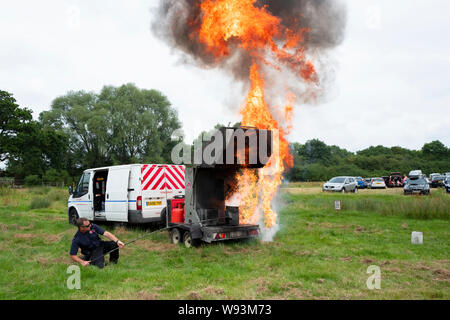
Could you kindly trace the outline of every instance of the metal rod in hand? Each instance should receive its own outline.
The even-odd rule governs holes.
[[[154,233],[163,231],[164,230],[168,229],[167,227],[162,229],[161,229],[148,233],[147,233],[143,236],[135,239],[124,244],[124,246],[128,245],[139,240],[144,238]],[[119,247],[117,247],[104,254],[103,255],[91,260],[88,261],[91,262],[103,257],[119,249]]]

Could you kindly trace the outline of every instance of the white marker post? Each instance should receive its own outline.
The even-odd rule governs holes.
[[[339,200],[335,200],[334,205],[335,203],[335,211],[336,209],[338,214],[339,214],[341,209],[341,201]]]
[[[411,235],[411,243],[414,244],[419,244],[419,245],[423,244],[423,234],[424,233],[420,232],[413,231]]]

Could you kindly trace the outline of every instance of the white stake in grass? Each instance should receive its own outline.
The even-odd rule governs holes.
[[[338,214],[339,214],[341,209],[341,201],[339,200],[335,200],[334,205],[335,203],[335,211],[336,209]]]
[[[411,243],[414,244],[423,244],[423,234],[424,233],[420,232],[413,231],[411,235]]]

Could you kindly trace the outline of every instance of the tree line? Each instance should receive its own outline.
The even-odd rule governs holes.
[[[4,169],[0,169],[0,175],[24,179],[29,184],[36,184],[41,181],[70,183],[87,168],[91,168],[132,163],[171,163],[171,149],[183,139],[173,140],[172,132],[182,127],[177,112],[166,97],[160,91],[137,88],[134,84],[126,84],[118,87],[104,86],[99,93],[82,91],[71,91],[53,100],[49,110],[40,113],[37,121],[32,118],[32,110],[19,106],[11,93],[0,90],[0,161],[5,165]],[[439,141],[433,141],[424,145],[421,150],[410,150],[398,147],[373,146],[355,153],[348,151],[337,146],[329,146],[316,138],[303,144],[293,142],[290,146],[294,159],[294,167],[284,174],[288,181],[322,181],[338,175],[347,175],[368,177],[388,175],[391,171],[406,173],[414,169],[420,169],[427,173],[449,171],[450,149]]]
[[[171,148],[180,141],[173,141],[171,132],[182,127],[178,115],[165,95],[156,90],[139,89],[133,84],[126,84],[119,87],[104,86],[99,93],[80,91],[72,91],[53,100],[49,110],[39,114],[38,120],[33,120],[31,110],[19,106],[11,93],[0,90],[0,160],[7,164],[1,175],[25,179],[30,184],[43,180],[47,182],[58,181],[72,182],[72,177],[78,177],[84,169],[98,167],[134,163],[163,163],[170,162]]]
[[[437,140],[429,143],[425,143],[420,150],[411,150],[397,146],[389,148],[380,145],[367,148],[354,153],[346,150],[334,145],[330,147],[320,140],[315,139],[307,141],[305,144],[295,143],[291,144],[291,151],[294,157],[294,165],[292,169],[286,173],[286,179],[293,181],[326,181],[332,177],[342,175],[366,177],[376,177],[387,176],[394,172],[399,172],[406,175],[412,170],[421,169],[425,174],[436,173],[450,172],[450,148],[448,148],[441,142]]]

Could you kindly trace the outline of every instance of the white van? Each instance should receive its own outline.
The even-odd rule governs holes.
[[[159,222],[165,223],[166,217],[166,208],[167,200],[177,197],[185,197],[185,166],[181,165],[157,164],[132,164],[126,165],[105,167],[85,170],[75,190],[69,187],[68,214],[69,222],[75,224],[76,218],[83,217],[93,221],[107,221],[137,223]]]

